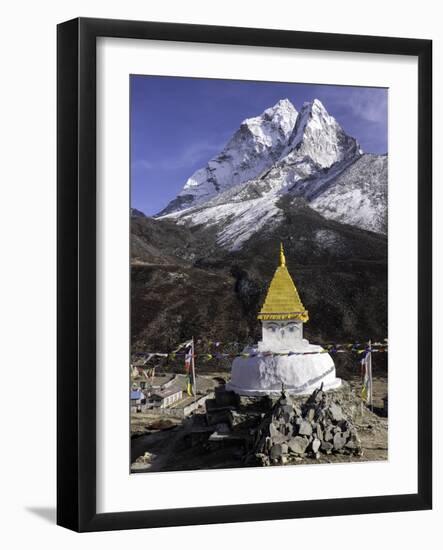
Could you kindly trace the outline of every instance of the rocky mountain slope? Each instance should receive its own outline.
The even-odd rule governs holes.
[[[332,185],[311,201],[310,206],[328,218],[383,234],[387,234],[387,182],[388,160],[387,155],[375,155],[365,154],[348,168],[336,177]]]
[[[132,218],[131,316],[133,350],[140,351],[155,348],[161,350],[168,349],[192,335],[204,341],[240,342],[255,341],[260,337],[260,324],[256,318],[278,261],[279,242],[284,242],[288,266],[310,315],[305,331],[307,337],[314,341],[384,338],[387,331],[387,237],[326,219],[301,199],[286,195],[279,204],[282,214],[281,223],[269,231],[260,231],[239,250],[230,250],[216,245],[212,228],[175,225],[171,220],[157,220],[150,218]]]

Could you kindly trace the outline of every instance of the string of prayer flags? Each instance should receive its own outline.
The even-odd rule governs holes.
[[[190,362],[192,357],[204,360],[219,360],[225,358],[245,357],[268,356],[283,356],[306,355],[312,355],[329,353],[330,354],[347,353],[352,352],[362,356],[368,352],[367,347],[359,348],[354,348],[342,349],[338,348],[324,348],[317,351],[295,352],[291,351],[287,352],[227,352],[205,353],[190,353],[189,351],[165,353],[155,352],[151,352],[146,354],[148,358],[144,364],[151,359],[155,357],[166,358],[174,360],[185,356],[185,368],[188,373]],[[371,353],[383,353],[388,351],[388,346],[385,345],[377,349],[371,348]]]

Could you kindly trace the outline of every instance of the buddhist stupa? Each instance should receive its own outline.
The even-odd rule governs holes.
[[[230,381],[226,387],[240,395],[255,396],[280,394],[283,385],[287,393],[300,395],[309,394],[323,383],[323,390],[334,389],[341,385],[341,380],[336,377],[335,365],[331,357],[321,346],[310,344],[303,336],[303,324],[309,320],[308,312],[303,305],[296,287],[287,268],[283,246],[280,245],[280,263],[269,286],[265,300],[258,317],[262,324],[262,339],[257,345],[244,348],[244,356],[237,357],[233,362]]]

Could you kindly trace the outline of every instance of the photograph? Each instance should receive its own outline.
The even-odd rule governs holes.
[[[433,150],[443,151],[442,101],[433,101],[433,92],[443,90],[443,44],[441,19],[430,0],[408,9],[377,0],[367,9],[317,0],[306,16],[289,0],[261,6],[244,2],[107,2],[103,0],[38,2],[5,3],[3,33],[2,133],[5,137],[3,221],[3,358],[2,431],[5,449],[1,454],[2,548],[22,550],[42,540],[48,550],[95,550],[98,542],[112,550],[123,545],[221,550],[246,542],[256,550],[287,544],[309,548],[319,540],[331,550],[434,546],[441,537],[443,484],[435,483],[434,467],[442,462],[442,433],[435,419],[443,416],[441,384],[443,294],[438,287],[443,248],[436,243],[443,234],[443,184],[443,164]],[[25,384],[16,377],[25,353],[33,359]],[[18,404],[17,391],[32,398]]]
[[[130,74],[130,183],[131,352],[129,374],[130,419],[130,467],[131,473],[207,469],[378,461],[388,460],[388,336],[387,332],[388,158],[388,88],[157,76]]]

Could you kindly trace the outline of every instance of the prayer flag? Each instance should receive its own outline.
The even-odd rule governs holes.
[[[185,351],[185,370],[188,374],[190,372],[192,364],[193,347],[191,342],[191,344],[189,344]]]
[[[371,404],[372,398],[372,369],[371,352],[367,350],[361,360],[363,378],[362,383],[361,397],[367,404]]]

